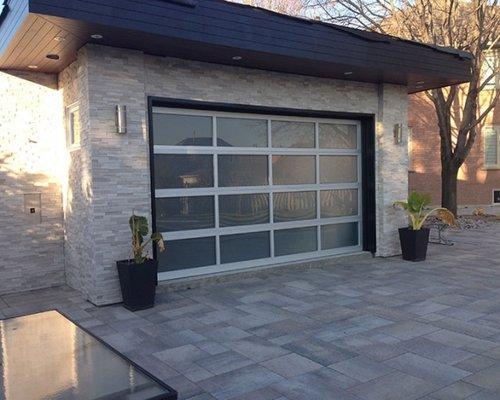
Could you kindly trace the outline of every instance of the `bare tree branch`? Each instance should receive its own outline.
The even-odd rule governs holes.
[[[454,47],[471,53],[471,78],[470,83],[445,89],[435,89],[425,94],[434,106],[438,123],[441,145],[441,155],[443,174],[443,192],[449,192],[454,197],[446,185],[455,184],[454,201],[448,201],[443,194],[443,202],[452,207],[456,212],[456,174],[468,155],[475,142],[480,125],[494,108],[499,98],[499,90],[494,88],[499,73],[498,64],[498,52],[494,66],[490,65],[490,60],[485,57],[485,52],[498,48],[500,40],[499,30],[500,20],[498,0],[471,0],[467,1],[455,0],[302,0],[309,13],[316,11],[321,18],[335,23],[346,24],[356,27],[435,45]],[[495,93],[488,98],[481,94],[487,89],[491,90],[493,86]]]
[[[276,12],[290,15],[297,16],[303,15],[304,5],[301,0],[232,0],[232,1],[240,3],[246,4],[271,10]]]

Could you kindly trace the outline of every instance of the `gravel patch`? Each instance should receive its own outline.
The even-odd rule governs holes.
[[[493,215],[483,215],[481,216],[459,216],[457,219],[457,225],[450,229],[457,230],[477,230],[490,228],[500,223],[500,218]],[[437,217],[431,216],[427,221],[425,225],[427,226],[436,224],[440,221]]]

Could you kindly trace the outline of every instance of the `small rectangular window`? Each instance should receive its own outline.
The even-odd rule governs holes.
[[[500,189],[495,189],[497,190],[493,190],[493,204],[500,204]]]
[[[500,74],[498,73],[499,65],[500,53],[497,51],[491,51],[485,56],[483,64],[483,68],[482,79],[486,82],[485,89],[490,90],[500,89]]]
[[[496,125],[497,126],[487,126],[483,128],[484,146],[484,161],[485,167],[496,167],[500,166],[500,130],[500,126]]]
[[[68,107],[66,112],[67,118],[67,143],[68,147],[76,147],[80,146],[81,136],[81,127],[80,114],[78,105],[73,105]]]

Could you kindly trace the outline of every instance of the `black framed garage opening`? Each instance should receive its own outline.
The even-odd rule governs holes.
[[[150,153],[152,225],[154,230],[162,232],[167,243],[167,251],[163,253],[154,252],[154,257],[159,260],[159,280],[165,280],[260,266],[307,260],[362,251],[376,252],[375,215],[375,124],[373,115],[279,108],[149,97],[148,110]]]

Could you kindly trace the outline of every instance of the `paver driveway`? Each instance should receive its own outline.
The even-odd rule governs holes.
[[[431,245],[429,261],[415,264],[404,262],[397,258],[350,261],[330,268],[276,273],[187,291],[160,294],[155,309],[132,313],[119,306],[97,308],[84,301],[76,292],[65,287],[0,297],[0,315],[11,316],[56,307],[178,390],[182,399],[200,400],[217,399],[279,400],[362,399],[367,400],[416,399],[500,400],[500,224],[490,230],[457,233],[455,247]]]

